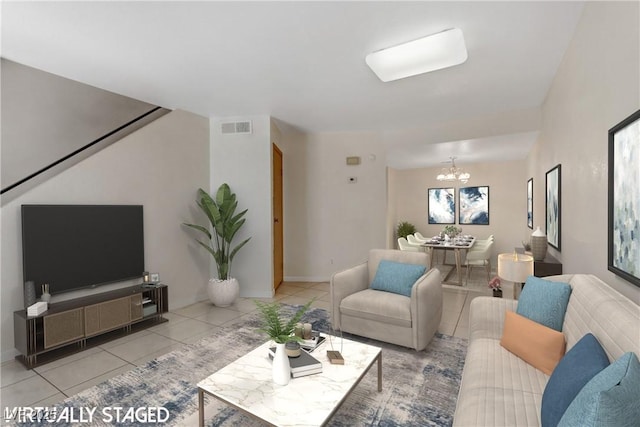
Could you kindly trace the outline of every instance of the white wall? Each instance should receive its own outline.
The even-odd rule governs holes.
[[[543,106],[543,124],[539,140],[528,158],[528,172],[534,179],[534,220],[544,228],[544,186],[545,172],[557,164],[562,164],[562,211],[561,252],[550,249],[564,264],[564,271],[568,273],[592,273],[635,301],[640,303],[640,289],[607,271],[607,210],[608,130],[622,120],[640,108],[640,6],[638,2],[587,2],[573,38]],[[629,191],[640,191],[636,188]]]
[[[161,281],[169,286],[169,308],[174,309],[206,298],[206,282],[208,278],[208,262],[200,258],[200,252],[190,235],[180,224],[185,221],[200,217],[194,215],[196,188],[207,186],[209,179],[208,119],[186,112],[174,111],[101,151],[3,206],[1,210],[1,308],[1,349],[2,361],[15,356],[13,333],[13,311],[23,308],[20,204],[142,204],[144,208],[145,266],[149,271],[160,273]],[[68,293],[53,297],[53,302],[84,295],[98,290]],[[125,284],[102,286],[99,291],[112,289]]]
[[[228,183],[238,200],[238,212],[248,208],[245,224],[234,240],[235,244],[251,236],[251,241],[238,252],[233,261],[231,274],[240,282],[240,295],[254,297],[271,297],[273,293],[273,259],[271,145],[271,120],[269,116],[246,116],[239,118],[211,118],[211,155],[210,159],[211,169],[210,192],[214,193],[222,183]],[[249,134],[221,134],[220,129],[220,122],[252,120],[253,132]],[[215,265],[212,264],[212,277],[215,277]]]
[[[497,253],[513,252],[515,247],[522,247],[522,241],[530,238],[531,230],[526,227],[526,194],[525,161],[513,161],[466,165],[458,164],[472,175],[467,184],[458,185],[439,182],[435,179],[441,168],[425,168],[394,171],[394,184],[390,192],[395,193],[395,226],[400,221],[407,221],[414,224],[419,232],[426,236],[432,236],[440,233],[445,226],[428,224],[428,188],[456,188],[456,224],[458,221],[458,188],[470,186],[489,186],[489,225],[459,225],[465,234],[470,234],[480,238],[485,238],[492,234],[496,237],[492,259],[492,267],[496,268]],[[389,231],[393,234],[394,248],[396,246],[395,228]]]
[[[284,224],[285,250],[284,267],[286,280],[316,281],[327,280],[337,271],[361,262],[367,258],[369,249],[386,247],[386,165],[384,145],[377,134],[363,132],[344,132],[346,133],[285,134],[280,147],[283,152],[285,217]],[[356,166],[345,165],[347,156],[361,156],[361,164]],[[356,177],[357,183],[349,183],[349,177]]]

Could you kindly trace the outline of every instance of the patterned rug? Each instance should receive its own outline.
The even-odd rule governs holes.
[[[105,421],[103,408],[115,418],[115,407],[121,407],[121,414],[143,407],[164,407],[168,412],[168,421],[150,425],[177,426],[196,426],[198,420],[197,395],[197,382],[230,363],[265,341],[265,337],[258,332],[259,318],[256,313],[244,324],[220,330],[192,345],[186,345],[119,376],[106,381],[67,399],[53,408],[59,415],[62,411],[73,412],[79,417],[80,408],[96,409],[91,423],[74,422],[55,424],[59,426],[98,425],[136,426],[141,424],[121,416],[119,423]],[[368,372],[329,422],[329,426],[451,426],[466,352],[467,341],[438,333],[425,351],[418,352],[402,347],[345,334],[346,338],[383,347],[383,392],[377,392],[377,374],[375,368]],[[214,398],[206,398],[206,426],[260,426],[259,422],[244,415]],[[305,321],[314,324],[314,330],[328,331],[327,311],[313,308],[305,316]],[[284,306],[292,313],[298,307]],[[52,425],[47,423],[19,425]]]

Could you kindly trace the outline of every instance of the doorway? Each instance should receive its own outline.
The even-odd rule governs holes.
[[[284,256],[283,249],[283,156],[281,151],[276,145],[272,143],[272,181],[273,189],[272,193],[273,211],[273,264],[273,269],[274,273],[273,282],[273,286],[274,292],[283,281],[284,270],[283,267],[283,260]]]

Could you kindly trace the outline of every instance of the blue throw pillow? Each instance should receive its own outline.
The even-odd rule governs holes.
[[[568,351],[555,368],[544,390],[541,409],[541,421],[542,427],[556,427],[565,412],[580,390],[597,374],[609,365],[608,357],[597,339],[590,333],[582,338]]]
[[[638,426],[640,418],[640,363],[634,353],[628,352],[592,378],[582,389],[567,409],[560,421],[558,427],[583,427],[610,426],[623,427]]]
[[[380,260],[374,279],[371,285],[372,289],[390,292],[411,297],[411,290],[415,282],[425,273],[426,269],[424,265],[409,264],[396,262],[387,260]]]
[[[529,318],[529,319],[561,332],[566,310],[571,292],[571,288],[567,283],[550,281],[538,278],[530,275],[527,279],[519,299],[516,312],[520,315]]]

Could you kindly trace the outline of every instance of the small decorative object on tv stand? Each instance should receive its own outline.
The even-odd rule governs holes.
[[[49,292],[49,284],[43,284],[42,287],[42,293],[40,299],[44,302],[50,302],[51,298],[51,294]]]
[[[26,308],[32,305],[36,302],[35,283],[32,281],[26,281],[24,285],[24,304],[25,308]]]

